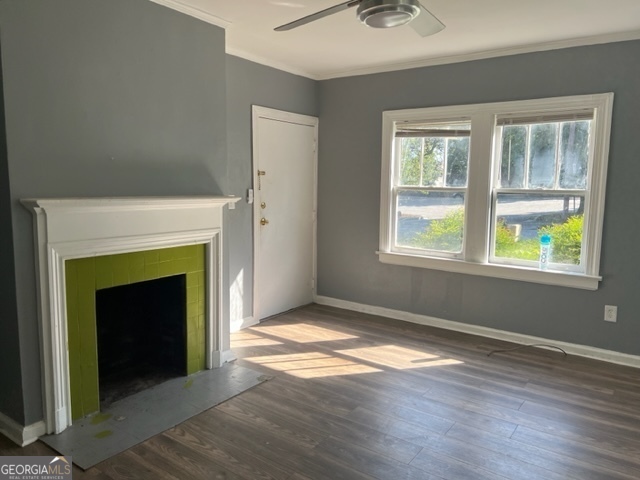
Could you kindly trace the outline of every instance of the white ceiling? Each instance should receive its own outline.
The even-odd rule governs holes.
[[[408,26],[383,30],[366,27],[357,20],[355,7],[287,32],[273,32],[275,27],[340,3],[346,0],[151,0],[226,28],[227,53],[316,79],[323,79],[445,63],[510,54],[640,38],[640,0],[421,0],[424,6],[446,25],[445,31],[422,39]]]

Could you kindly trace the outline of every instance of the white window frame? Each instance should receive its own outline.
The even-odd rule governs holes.
[[[459,193],[463,194],[466,202],[467,192],[467,186],[446,186],[447,164],[447,148],[445,147],[443,170],[443,185],[433,186],[422,186],[422,180],[418,186],[403,185],[398,187],[399,190],[425,190],[442,193]],[[429,256],[460,259],[464,258],[464,242],[460,252],[453,252],[441,250],[427,250],[406,246],[395,246],[394,252],[401,253],[423,255],[423,253]],[[457,123],[470,124],[471,118],[458,118],[456,119],[446,119],[442,122],[437,122],[448,125],[457,124]],[[391,212],[393,213],[397,199],[397,197],[392,186],[391,193]],[[400,169],[393,169],[392,185],[396,184],[400,176]],[[392,213],[391,224],[391,231],[395,233],[397,226],[397,218]],[[395,138],[395,128],[394,133],[395,151],[399,151],[401,143],[399,138]],[[422,179],[422,162],[425,158],[421,158],[421,181]]]
[[[613,93],[599,94],[505,102],[387,111],[383,112],[380,229],[379,260],[384,263],[431,269],[591,290],[596,290],[602,278],[599,274],[600,257],[613,100]],[[496,123],[496,117],[506,115],[546,115],[588,109],[594,112],[588,175],[586,189],[588,193],[585,208],[585,229],[583,233],[583,255],[584,273],[554,270],[540,270],[536,268],[502,263],[491,263],[490,252],[494,182],[497,177],[495,173]],[[394,178],[396,167],[394,152],[396,124],[407,122],[444,122],[465,120],[471,118],[471,133],[467,193],[465,197],[465,217],[463,253],[461,258],[446,258],[417,253],[411,254],[394,249],[395,218],[394,203]]]

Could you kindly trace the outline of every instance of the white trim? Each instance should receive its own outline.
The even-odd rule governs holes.
[[[260,106],[256,105],[252,105],[252,114],[254,114],[255,120],[261,118],[292,123],[316,128],[319,122],[317,117],[294,113],[286,111]]]
[[[225,29],[233,23],[229,21],[213,14],[175,0],[149,0],[155,3],[169,8],[176,11],[180,12],[208,23]]]
[[[491,222],[491,180],[493,168],[493,161],[484,161],[487,157],[493,160],[493,134],[494,126],[493,117],[484,112],[478,112],[473,115],[470,122],[472,130],[469,148],[469,160],[467,172],[468,181],[467,192],[465,196],[465,203],[464,234],[466,238],[463,244],[464,260],[477,263],[486,261],[486,255],[488,250],[489,238],[487,234],[487,227]]]
[[[230,47],[227,42],[226,51],[227,55],[233,56],[255,63],[295,75],[304,77],[316,81],[321,80],[321,78],[305,70],[261,56],[248,52],[244,50]]]
[[[324,296],[315,296],[316,304],[331,306],[338,308],[395,319],[417,324],[439,328],[526,345],[539,343],[550,344],[560,347],[569,354],[637,368],[640,368],[640,356],[617,352],[584,345],[576,344],[511,332],[475,325],[452,321],[429,316],[411,313],[403,311],[357,303]]]
[[[58,213],[73,213],[114,212],[177,209],[208,208],[212,206],[222,207],[240,201],[239,197],[229,196],[185,196],[183,197],[88,197],[66,198],[32,198],[22,199],[21,203],[30,209],[41,208],[54,209]]]
[[[232,321],[231,326],[231,331],[232,333],[240,331],[240,330],[254,326],[261,323],[252,316],[243,318],[235,321]]]
[[[65,280],[65,263],[66,259],[130,252],[185,245],[206,244],[206,279],[209,286],[206,312],[207,368],[213,368],[220,365],[220,352],[225,344],[223,322],[229,321],[223,317],[222,272],[222,235],[223,207],[240,199],[236,197],[146,197],[147,198],[23,199],[22,204],[33,212],[41,354],[42,360],[43,410],[47,433],[59,433],[71,425],[70,383],[68,358]]]
[[[45,434],[45,421],[39,421],[30,425],[26,426],[21,425],[9,417],[0,412],[0,432],[16,444],[22,447],[26,446],[36,441],[41,436]]]
[[[283,62],[257,55],[242,49],[236,48],[227,44],[226,50],[227,54],[239,57],[259,64],[318,81],[355,76],[383,73],[442,65],[459,63],[524,54],[578,47],[629,41],[640,39],[640,29],[625,32],[577,38],[573,39],[485,50],[476,52],[442,56],[402,62],[356,68],[346,68],[327,71],[312,71]]]
[[[207,368],[218,368],[226,363],[234,361],[238,358],[233,351],[229,349],[230,350],[216,350],[211,352],[211,360],[212,366]]]
[[[603,111],[596,111],[594,117],[595,123],[592,142],[593,152],[590,159],[588,183],[590,189],[589,202],[585,209],[585,216],[589,213],[589,223],[584,248],[583,259],[586,253],[592,253],[591,257],[587,257],[586,272],[598,272],[600,263],[603,226],[604,222],[605,202],[605,195],[609,155],[614,93],[603,94],[601,104],[597,109]]]
[[[205,278],[208,286],[207,291],[205,318],[206,332],[205,331],[206,341],[205,351],[206,353],[206,369],[219,368],[225,362],[219,363],[213,360],[215,352],[221,351],[224,343],[223,335],[223,302],[224,297],[222,294],[223,274],[221,266],[223,251],[222,246],[221,223],[220,227],[214,229],[208,234],[204,234],[204,238],[199,242],[196,236],[192,237],[190,243],[198,242],[204,243],[206,247],[205,258]]]
[[[259,119],[266,119],[296,124],[314,128],[314,140],[315,144],[313,160],[313,214],[312,277],[312,297],[316,294],[317,260],[317,187],[318,165],[318,129],[319,119],[316,117],[293,113],[260,106],[252,105],[252,155],[253,187],[255,192],[259,181],[257,173],[259,162],[259,149],[257,148],[259,139]],[[258,235],[260,227],[259,223],[261,216],[259,202],[254,201],[253,208],[253,247],[254,256],[253,273],[253,309],[252,316],[258,324],[260,320],[260,309],[258,292],[259,266],[260,252]]]
[[[640,30],[629,31],[591,36],[486,50],[476,52],[422,59],[403,62],[369,66],[358,68],[346,68],[314,72],[294,65],[255,54],[242,49],[231,46],[227,40],[226,47],[226,53],[263,65],[314,80],[322,80],[387,72],[472,61],[507,56],[584,46],[621,42],[640,39]],[[149,0],[155,3],[225,29],[229,28],[234,23],[208,12],[183,3],[178,0]]]
[[[391,234],[396,228],[393,219],[394,216],[391,208],[393,195],[392,194],[396,174],[393,168],[394,140],[396,131],[395,124],[397,120],[391,112],[383,112],[382,119],[382,146],[381,151],[382,155],[381,170],[380,218],[379,223],[379,249],[383,252],[387,252],[391,250]]]
[[[558,271],[543,270],[514,265],[479,263],[468,262],[463,260],[429,257],[390,252],[377,252],[380,262],[395,265],[425,268],[450,272],[520,281],[532,283],[590,290],[597,290],[602,277],[585,275],[577,273]]]
[[[221,353],[221,363],[217,366],[221,366],[226,363],[232,362],[238,359],[237,358],[237,357],[233,351],[229,349],[230,350],[223,350]]]
[[[425,268],[560,286],[597,290],[600,280],[599,271],[612,110],[614,93],[598,94],[464,105],[384,111],[382,115],[382,145],[379,250],[379,260],[384,263]],[[586,203],[582,250],[584,271],[578,272],[556,269],[543,272],[525,265],[519,266],[493,261],[488,243],[493,216],[491,209],[492,171],[495,167],[494,149],[496,116],[513,114],[532,115],[571,111],[577,109],[594,109],[594,123],[591,138],[588,185],[584,192]],[[393,202],[397,172],[393,140],[397,126],[407,122],[450,122],[471,118],[472,131],[468,172],[469,178],[466,199],[465,232],[463,255],[460,259],[446,258],[409,253],[393,244],[395,213]],[[550,195],[555,190],[547,190]]]
[[[34,442],[41,436],[45,434],[46,426],[44,421],[39,421],[32,424],[25,427],[24,426],[22,438],[23,441],[22,446],[28,445]]]
[[[323,73],[319,72],[308,72],[305,76],[317,80],[323,80],[389,72],[449,64],[531,53],[577,47],[613,43],[640,39],[640,29],[625,32],[577,38],[573,39],[494,49],[462,54],[423,59],[411,61],[357,68],[346,68]],[[240,51],[237,56],[242,56]]]

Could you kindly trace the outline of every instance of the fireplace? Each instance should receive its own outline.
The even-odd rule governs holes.
[[[169,374],[165,359],[158,358],[162,351],[172,358],[180,356],[184,359],[172,369],[186,375],[202,370],[206,367],[205,345],[206,285],[204,244],[67,260],[65,264],[68,347],[72,419],[75,420],[99,411],[102,404],[117,399],[127,392],[134,393],[146,384],[151,385],[153,379],[158,382]],[[106,387],[110,392],[101,384],[107,375]],[[134,378],[136,372],[146,378]],[[121,363],[122,369],[115,368]]]
[[[114,402],[175,377],[187,375],[186,316],[186,274],[176,275],[97,290],[95,307],[100,411]],[[72,398],[72,413],[74,410],[74,403]]]
[[[47,433],[59,433],[71,424],[73,419],[99,409],[98,343],[94,352],[81,351],[74,353],[73,342],[95,336],[100,321],[95,314],[95,304],[102,295],[101,291],[181,275],[185,276],[184,339],[172,342],[186,345],[182,354],[186,359],[182,367],[168,367],[176,371],[186,367],[186,373],[220,366],[234,357],[229,347],[229,318],[223,317],[222,272],[222,246],[223,210],[225,205],[233,206],[238,197],[195,197],[155,198],[26,199],[21,202],[34,213],[43,388],[44,421]],[[80,415],[76,410],[78,382],[73,381],[79,374],[82,378],[80,385],[90,385],[88,392],[82,392],[83,404]],[[202,262],[201,270],[189,270],[197,259],[190,260],[185,252],[191,248],[196,249]],[[95,364],[95,372],[90,372],[86,365]]]

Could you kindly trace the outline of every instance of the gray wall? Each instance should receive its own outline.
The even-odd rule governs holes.
[[[17,343],[18,333],[13,240],[12,236],[10,186],[8,170],[7,148],[4,110],[2,66],[0,63],[0,273],[0,323],[1,327],[0,344],[0,411],[21,423],[24,419],[19,350]],[[0,56],[2,51],[0,43]]]
[[[235,219],[229,225],[229,234],[233,240],[229,248],[229,271],[231,287],[231,303],[237,302],[231,308],[233,322],[252,316],[253,300],[253,280],[252,205],[246,204],[246,191],[252,187],[252,159],[251,106],[258,105],[308,115],[317,116],[318,109],[317,96],[317,82],[267,67],[233,56],[227,56],[228,132],[229,182],[229,191],[243,198],[233,213]],[[239,283],[234,285],[237,278]]]
[[[226,234],[230,283],[243,271],[243,296],[235,311],[240,318],[252,314],[252,210],[244,198],[251,183],[251,104],[255,104],[320,117],[318,287],[321,295],[626,352],[640,354],[640,322],[633,317],[640,309],[640,298],[632,292],[640,277],[640,258],[634,245],[640,229],[636,211],[636,178],[640,178],[640,138],[633,129],[640,119],[640,88],[633,83],[640,77],[640,41],[540,53],[376,75],[315,82],[224,54],[224,31],[145,0],[57,0],[1,0],[0,5],[0,34],[6,119],[0,118],[0,266],[17,274],[3,277],[0,310],[0,411],[27,425],[42,418],[31,216],[18,202],[23,197],[66,196],[233,194],[243,197],[236,210],[229,213],[230,227]],[[381,117],[382,110],[601,92],[616,92],[602,264],[603,283],[597,293],[386,265],[377,261],[379,214]],[[601,320],[604,303],[620,305],[618,324],[606,324]]]
[[[1,411],[29,424],[42,418],[40,373],[31,216],[17,201],[24,197],[220,194],[228,194],[226,143],[226,60],[223,30],[145,0],[3,0],[0,4],[0,26],[6,114],[6,125],[15,253],[19,334],[16,338],[15,315],[0,317],[1,341],[6,343],[10,367],[4,361],[0,370]],[[24,396],[24,420],[15,406],[16,399],[4,401],[5,384],[14,390],[14,378],[20,367]],[[20,366],[14,363],[20,347]]]
[[[636,246],[640,233],[637,186],[640,175],[640,136],[636,133],[640,121],[640,41],[569,49],[380,74],[323,81],[320,85],[319,213],[318,294],[467,323],[640,355],[640,296],[637,292],[640,276],[640,249]],[[611,91],[615,96],[601,269],[604,280],[596,292],[381,264],[377,258],[379,223],[381,141],[381,117],[384,110],[500,101],[605,92]],[[602,322],[604,304],[619,305],[618,324]]]

